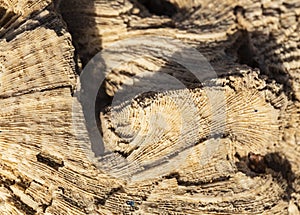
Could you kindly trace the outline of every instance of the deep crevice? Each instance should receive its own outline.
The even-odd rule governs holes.
[[[229,180],[232,177],[228,176],[224,176],[210,180],[211,181],[185,181],[181,179],[180,178],[180,174],[176,172],[163,177],[163,178],[168,179],[170,179],[175,178],[178,184],[178,185],[187,187],[192,186],[201,186],[215,183]]]
[[[67,86],[57,86],[49,88],[40,89],[28,90],[23,91],[14,93],[9,95],[0,95],[0,99],[5,99],[15,97],[17,97],[30,94],[44,92],[60,89],[68,88],[70,89],[70,93],[72,96],[73,92],[73,86],[69,85],[65,85]]]
[[[88,63],[102,48],[102,38],[97,27],[96,17],[91,14],[97,14],[96,10],[95,1],[91,0],[82,0],[84,1],[76,0],[66,0],[55,3],[55,7],[65,23],[66,23],[68,31],[72,37],[72,43],[79,57],[82,64],[83,69]],[[69,6],[72,5],[72,7]]]
[[[46,212],[47,208],[51,206],[53,202],[53,200],[52,198],[48,204],[42,204],[41,206],[43,210],[44,214]]]
[[[178,7],[171,3],[170,1],[166,0],[139,0],[139,4],[140,3],[147,8],[149,12],[155,15],[162,16],[172,17],[174,15],[179,11]]]
[[[87,214],[86,207],[73,199],[73,198],[70,197],[65,195],[62,195],[63,200],[70,204],[71,205],[75,207],[79,210],[86,214]]]
[[[113,195],[119,192],[125,192],[123,187],[122,186],[118,186],[120,187],[113,188],[105,195],[106,196],[102,198],[96,197],[95,198],[95,204],[102,205],[102,206],[105,205],[105,204],[107,200],[108,199]]]
[[[253,45],[251,43],[249,33],[245,30],[241,30],[237,32],[238,36],[234,43],[229,47],[225,49],[225,53],[230,56],[234,58],[236,58],[236,62],[240,64],[244,64],[254,69],[259,67],[259,63],[257,59],[257,54],[255,53]]]
[[[64,166],[64,162],[57,158],[51,155],[42,153],[40,153],[36,155],[37,161],[38,161],[47,165],[55,169],[56,170],[60,169],[59,168]]]
[[[23,202],[20,198],[21,197],[19,197],[14,194],[11,195],[13,196],[9,198],[9,201],[11,201],[17,209],[18,209],[24,212],[28,215],[32,215],[36,214],[37,211],[35,210],[31,207]]]

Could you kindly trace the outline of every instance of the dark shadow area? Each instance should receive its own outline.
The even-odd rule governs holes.
[[[236,59],[235,62],[240,64],[244,64],[254,69],[259,67],[259,65],[258,60],[253,47],[251,44],[248,32],[244,30],[241,30],[236,33],[238,35],[236,40],[233,42],[232,46],[225,48],[225,53],[229,56],[235,59]],[[235,37],[234,35],[231,37]]]
[[[172,4],[170,1],[166,0],[131,0],[132,3],[137,2],[141,4],[152,14],[159,16],[164,16],[171,17],[178,13],[179,9],[176,5]]]
[[[292,170],[290,162],[284,157],[277,152],[273,153],[269,153],[264,156],[264,160],[266,164],[267,167],[275,171],[276,172],[280,172],[283,178],[288,182],[289,186],[293,186],[292,185],[292,183],[295,179],[295,175]],[[289,187],[291,188],[293,187]]]
[[[56,3],[55,7],[60,14],[65,22],[72,37],[73,46],[75,47],[75,51],[79,58],[82,65],[75,59],[78,69],[77,71],[79,76],[81,74],[81,70],[84,69],[94,56],[102,50],[102,41],[98,26],[96,19],[101,19],[101,14],[97,14],[97,9],[94,0],[65,0]],[[103,148],[99,142],[99,133],[98,129],[100,126],[100,121],[99,117],[100,109],[107,104],[110,98],[105,92],[104,85],[100,86],[106,68],[105,64],[100,64],[102,63],[101,59],[96,59],[100,62],[91,61],[91,71],[89,68],[89,76],[87,80],[81,80],[82,86],[82,91],[90,92],[94,92],[99,88],[99,93],[96,101],[88,101],[90,95],[84,93],[80,95],[84,104],[83,111],[86,122],[86,127],[89,133],[92,149],[96,157],[103,152]],[[95,71],[94,68],[99,69],[99,71]],[[86,83],[86,81],[90,81],[90,83]],[[97,122],[93,122],[95,118]]]
[[[37,161],[43,163],[52,168],[56,170],[57,170],[62,167],[64,166],[64,162],[60,160],[49,154],[41,153],[37,154],[36,157]]]
[[[291,197],[291,194],[295,191],[293,187],[293,183],[295,179],[295,175],[292,170],[290,161],[283,156],[279,152],[269,153],[265,155],[255,154],[251,152],[247,156],[241,157],[238,153],[234,156],[240,160],[236,164],[237,170],[242,172],[248,176],[253,178],[254,177],[262,176],[266,174],[271,174],[274,179],[278,180],[279,183],[282,183],[283,178],[286,182],[287,186],[285,194],[282,200],[289,201]]]
[[[80,59],[82,63],[83,68],[89,61],[93,57],[102,49],[101,35],[99,34],[99,30],[96,28],[97,26],[96,18],[102,14],[97,14],[95,7],[95,0],[64,0],[60,2],[57,8],[66,24],[67,24],[68,30],[72,36],[72,40]]]
[[[222,176],[218,178],[215,178],[209,181],[203,181],[200,179],[197,181],[186,181],[181,179],[179,174],[176,171],[175,173],[171,173],[168,175],[162,177],[165,179],[171,179],[175,178],[177,181],[178,185],[187,187],[196,186],[201,186],[210,184],[215,183],[226,181],[228,181],[230,178],[230,176]],[[193,190],[189,190],[188,193],[193,193]]]

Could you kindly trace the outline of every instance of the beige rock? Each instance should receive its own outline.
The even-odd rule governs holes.
[[[0,6],[0,214],[221,214],[299,214],[300,206],[300,124],[299,33],[299,22],[300,6],[297,0],[293,1],[204,1],[180,0],[158,1],[173,4],[176,9],[173,14],[155,14],[155,8],[147,9],[147,5],[137,1],[72,0],[56,1],[25,1],[1,0]],[[110,151],[105,162],[97,160],[91,150],[90,130],[86,129],[79,106],[74,105],[74,97],[80,88],[77,82],[84,67],[100,49],[106,50],[116,42],[146,36],[164,36],[173,41],[180,41],[179,46],[193,47],[205,57],[216,73],[216,77],[199,84],[187,69],[175,62],[159,56],[170,51],[168,44],[145,44],[144,50],[134,49],[127,51],[134,59],[108,71],[104,70],[106,79],[99,93],[95,113],[90,113],[99,121],[93,132],[100,130],[103,134],[105,149]],[[132,89],[145,71],[151,79],[145,78],[141,88],[145,93],[132,98],[128,89]],[[155,84],[160,87],[165,86],[170,77],[180,81],[179,87],[151,92],[144,91]],[[121,94],[122,102],[111,99]],[[260,162],[252,162],[259,157]],[[264,165],[256,168],[252,165]]]

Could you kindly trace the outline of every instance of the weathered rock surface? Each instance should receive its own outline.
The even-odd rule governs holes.
[[[0,0],[0,214],[212,214],[300,214],[300,84],[299,73],[300,65],[299,50],[300,34],[299,27],[300,5],[298,1],[194,1],[190,0],[132,1],[79,0],[49,1],[24,1]],[[159,57],[159,50],[164,50],[163,44],[156,47],[158,55],[152,55],[152,44],[146,44],[142,56],[106,73],[106,79],[101,92],[107,100],[96,103],[96,117],[100,117],[98,125],[103,135],[105,148],[119,155],[121,160],[130,164],[125,172],[115,167],[109,172],[102,170],[96,160],[89,159],[78,134],[87,132],[84,127],[74,126],[73,98],[79,74],[96,53],[117,41],[144,36],[163,36],[178,40],[198,50],[212,66],[218,77],[207,81],[207,87],[197,81],[186,69],[172,61]],[[164,74],[175,78],[184,84],[185,88],[163,89],[133,97],[120,97],[123,101],[111,100],[132,87],[132,78],[138,78],[145,70],[153,79],[144,79],[143,90],[150,86]],[[223,102],[219,102],[219,91],[225,96]],[[131,51],[133,56],[140,53]],[[88,139],[84,143],[89,145]]]

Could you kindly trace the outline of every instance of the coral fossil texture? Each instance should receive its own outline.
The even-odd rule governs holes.
[[[299,25],[300,5],[297,0],[281,1],[231,0],[219,1],[163,0],[150,4],[146,1],[126,0],[114,1],[98,0],[30,1],[0,0],[0,210],[0,214],[190,214],[300,214],[300,133],[299,129],[300,113],[300,78]],[[86,152],[90,143],[88,139],[78,139],[78,135],[87,132],[85,127],[74,127],[73,97],[77,89],[76,82],[85,66],[96,53],[108,47],[115,42],[145,36],[162,36],[174,39],[201,52],[218,76],[201,84],[183,67],[170,60],[151,54],[167,50],[162,44],[152,49],[151,44],[146,44],[142,55],[106,73],[106,78],[99,93],[99,101],[95,101],[98,130],[102,133],[108,161],[112,161],[110,155],[115,154],[121,163],[102,163],[96,159],[91,159]],[[134,88],[133,82],[145,71],[158,80],[165,75],[175,77],[185,87],[149,92],[130,97],[126,90]],[[143,89],[156,83],[146,79]]]

